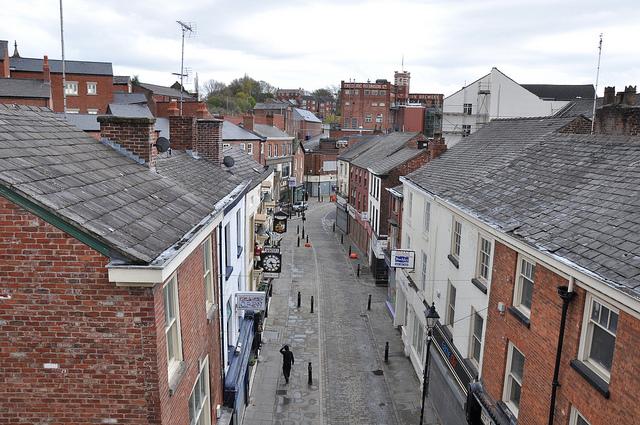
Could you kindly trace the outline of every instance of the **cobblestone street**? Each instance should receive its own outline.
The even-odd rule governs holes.
[[[283,272],[274,282],[273,295],[263,337],[264,344],[257,367],[249,404],[245,416],[244,424],[413,424],[418,422],[420,413],[420,384],[409,360],[404,356],[399,332],[393,326],[385,304],[386,288],[375,286],[368,269],[363,266],[360,278],[356,274],[357,260],[347,259],[348,238],[340,245],[340,233],[332,231],[336,205],[329,203],[311,203],[304,229],[312,247],[297,246],[296,226],[303,224],[298,217],[290,221],[288,233],[282,242]],[[289,344],[295,356],[290,382],[286,385],[281,370],[282,359],[278,351],[284,344]],[[424,424],[437,424],[433,409],[427,402]],[[313,385],[307,383],[308,362],[313,366]],[[390,363],[384,364],[384,347],[388,340]],[[372,297],[371,311],[367,311],[367,298],[370,293]],[[297,291],[302,297],[301,308],[297,308]],[[315,301],[314,312],[310,311],[311,295]]]

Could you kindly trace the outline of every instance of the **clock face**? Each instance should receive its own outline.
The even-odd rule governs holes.
[[[262,257],[262,265],[264,270],[270,272],[280,272],[281,266],[281,259],[279,254],[264,254]]]

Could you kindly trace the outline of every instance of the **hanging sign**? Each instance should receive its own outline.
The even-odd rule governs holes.
[[[247,291],[245,292],[236,292],[236,298],[237,308],[241,310],[265,310],[266,306],[266,293],[263,291]]]
[[[280,234],[285,233],[287,229],[287,215],[282,213],[277,213],[274,215],[273,224],[273,231]]]
[[[407,250],[396,249],[391,251],[391,267],[399,268],[414,269],[415,267],[415,251]]]

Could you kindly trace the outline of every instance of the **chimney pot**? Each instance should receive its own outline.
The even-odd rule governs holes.
[[[610,87],[605,87],[604,91],[604,95],[603,104],[605,105],[612,104],[614,103],[616,99],[615,94],[615,86],[608,86]]]
[[[179,109],[175,100],[171,100],[169,104],[167,109],[167,113],[169,117],[174,116],[178,116],[179,114]]]
[[[197,108],[195,112],[196,117],[199,118],[206,118],[210,116],[208,109],[205,103],[203,102],[199,102]]]
[[[632,106],[634,106],[636,102],[636,86],[634,86],[628,85],[630,86],[625,86],[624,97],[623,101],[625,105]]]
[[[246,130],[253,131],[254,127],[254,115],[252,114],[247,114],[243,116],[243,125]]]

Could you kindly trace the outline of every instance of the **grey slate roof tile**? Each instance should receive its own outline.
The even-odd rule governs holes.
[[[639,299],[640,259],[636,260],[640,251],[640,137],[622,136],[560,134],[555,131],[568,123],[567,118],[535,119],[496,120],[464,140],[435,160],[408,176],[409,180],[428,191],[474,214],[487,223],[505,232],[509,232],[538,249],[552,252],[597,275],[611,286]]]

